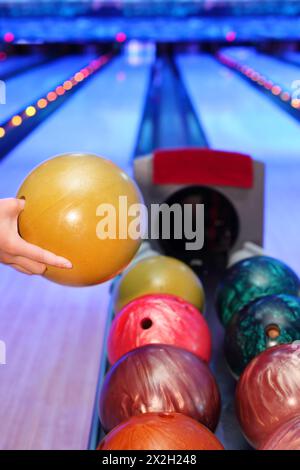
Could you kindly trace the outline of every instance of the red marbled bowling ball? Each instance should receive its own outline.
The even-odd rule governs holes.
[[[263,352],[252,360],[243,373],[239,380],[236,392],[236,407],[238,418],[245,436],[252,445],[256,448],[269,437],[276,428],[280,425],[296,415],[300,415],[300,342],[293,343],[272,347]]]
[[[110,370],[105,379],[100,396],[99,407],[100,420],[104,429],[108,431],[127,419],[131,416],[149,412],[178,412],[188,415],[197,420],[212,430],[216,428],[220,414],[220,396],[217,384],[207,364],[199,358],[188,351],[169,345],[148,345],[132,351],[123,356]]]
[[[300,450],[300,416],[297,416],[279,426],[267,439],[260,447],[259,450]]]
[[[132,417],[127,421],[114,428],[102,441],[98,447],[98,450],[223,450],[224,448],[215,435],[204,426],[191,418],[178,413],[147,413],[142,415]]]
[[[137,298],[125,306],[115,318],[112,324],[108,340],[108,355],[109,361],[112,365],[121,357],[128,352],[143,345],[154,343],[165,344],[171,344],[182,348],[191,351],[205,361],[209,362],[211,355],[211,335],[205,319],[193,305],[186,301],[176,296],[165,294],[152,294]]]

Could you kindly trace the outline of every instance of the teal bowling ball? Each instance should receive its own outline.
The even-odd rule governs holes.
[[[225,356],[229,367],[233,375],[237,377],[242,373],[244,369],[253,358],[268,348],[282,344],[290,343],[300,339],[300,298],[282,294],[280,295],[267,296],[253,301],[236,314],[232,319],[227,329],[225,339]]]
[[[259,298],[269,295],[285,294],[294,296],[298,296],[300,284],[298,276],[284,263],[276,259],[265,256],[255,256],[241,261],[233,265],[226,271],[223,279],[218,287],[216,297],[216,308],[220,319],[224,326],[228,326],[233,316],[244,307],[251,302]]]

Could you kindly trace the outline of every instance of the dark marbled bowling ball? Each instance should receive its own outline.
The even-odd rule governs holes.
[[[141,415],[132,417],[112,430],[100,443],[97,450],[101,451],[110,450],[207,450],[224,450],[223,446],[214,434],[204,426],[191,418],[182,414],[176,413],[146,413]]]
[[[237,414],[243,433],[253,447],[258,448],[265,442],[278,427],[288,420],[300,414],[300,341],[293,342],[295,343],[281,345],[270,348],[266,350],[254,358],[248,365],[241,376],[238,383],[236,391],[236,408]]]
[[[99,407],[99,414],[102,425],[107,432],[130,417],[136,415],[149,412],[178,412],[192,417],[212,430],[216,429],[220,414],[220,396],[218,386],[207,364],[191,352],[169,345],[151,344],[134,350],[123,356],[111,369],[106,376],[100,396]]]
[[[216,305],[217,311],[221,321],[226,326],[228,326],[233,316],[249,303],[257,299],[268,295],[285,294],[294,296],[298,296],[300,285],[298,276],[284,263],[271,257],[263,256],[256,256],[241,261],[230,267],[226,272],[224,277],[217,290]]]
[[[225,341],[225,355],[230,369],[234,376],[238,377],[250,361],[256,356],[267,348],[281,344],[290,343],[296,340],[300,340],[300,298],[283,294],[275,296],[267,296],[254,301],[245,307],[234,316],[226,332]]]

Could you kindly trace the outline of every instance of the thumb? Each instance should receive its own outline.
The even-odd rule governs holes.
[[[26,201],[23,199],[12,198],[7,200],[7,209],[9,214],[14,218],[18,219],[19,216],[22,211],[24,210]]]
[[[15,209],[18,216],[19,214],[22,210],[24,210],[26,202],[25,199],[15,199]]]

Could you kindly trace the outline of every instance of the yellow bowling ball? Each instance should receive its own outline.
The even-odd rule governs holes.
[[[174,294],[190,302],[201,311],[203,311],[205,296],[202,283],[190,267],[178,259],[159,255],[146,258],[133,265],[132,268],[128,269],[120,279],[116,287],[114,295],[114,309],[116,314],[127,304],[134,299],[143,295],[155,293]]]
[[[119,214],[122,210],[122,231],[125,224],[128,228],[133,218],[120,202],[120,196],[126,196],[127,206],[143,202],[138,188],[120,168],[110,161],[95,155],[79,154],[66,154],[46,161],[31,172],[19,189],[17,197],[26,199],[25,208],[19,218],[19,233],[27,241],[69,259],[73,264],[73,269],[69,270],[50,267],[46,270],[45,277],[60,284],[82,286],[99,284],[110,279],[118,274],[128,265],[140,246],[140,240],[128,235],[128,229],[124,238],[120,234]],[[115,238],[110,234],[107,238],[100,234],[100,224],[104,223],[104,216],[108,217],[101,204],[108,204],[115,210],[116,218]]]

